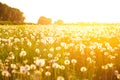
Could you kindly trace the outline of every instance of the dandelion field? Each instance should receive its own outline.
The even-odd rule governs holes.
[[[64,26],[48,25],[44,26],[36,25],[0,25],[0,80],[120,80],[120,27],[116,25],[117,26],[83,26],[85,27],[77,26]]]

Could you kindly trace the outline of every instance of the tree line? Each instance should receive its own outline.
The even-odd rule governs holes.
[[[23,14],[24,13],[19,10],[19,9],[11,7],[7,5],[0,2],[0,24],[24,24],[22,23],[27,24],[33,24],[31,23],[24,23],[25,16],[24,18]],[[50,18],[44,17],[46,16],[42,16],[38,19],[38,23],[36,24],[47,25],[52,24],[52,23],[52,19]],[[64,24],[63,20],[58,20],[53,23],[53,24],[57,24],[60,25]]]
[[[19,10],[19,9],[11,7],[7,5],[0,2],[0,20],[1,22],[14,23],[21,24],[19,23],[24,23],[25,16],[24,18],[23,14],[24,13]]]
[[[38,20],[38,24],[45,25],[47,25],[52,24],[52,19],[50,18],[44,17],[46,16],[41,16]],[[53,24],[57,24],[60,25],[64,24],[64,21],[59,19],[60,20],[55,21]]]

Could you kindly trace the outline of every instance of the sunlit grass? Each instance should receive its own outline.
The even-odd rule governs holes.
[[[6,25],[2,26],[1,24],[0,29],[0,79],[5,80],[119,80],[120,78],[120,56],[119,52],[120,48],[120,27],[118,26],[86,26],[80,27],[82,26],[64,25],[60,26],[56,25],[40,26],[42,25],[13,25],[15,26]]]

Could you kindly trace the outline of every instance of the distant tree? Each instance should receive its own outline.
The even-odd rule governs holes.
[[[59,25],[65,24],[64,23],[64,21],[62,20],[58,20],[53,23]]]
[[[5,4],[0,3],[0,21],[9,21],[15,23],[23,23],[25,18],[23,15],[23,11],[22,13],[19,9],[15,8],[13,8]]]
[[[38,21],[38,24],[45,25],[52,24],[52,19],[51,18],[47,18],[43,16],[41,16]]]

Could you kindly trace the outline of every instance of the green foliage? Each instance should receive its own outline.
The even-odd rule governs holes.
[[[13,8],[5,4],[0,3],[0,21],[6,21],[13,23],[19,23],[17,24],[23,23],[25,18],[24,18],[23,14],[19,9],[15,8]],[[5,23],[6,23],[7,22],[5,22]]]
[[[52,24],[52,22],[51,18],[47,18],[43,16],[41,16],[38,21],[38,24],[45,25]]]

